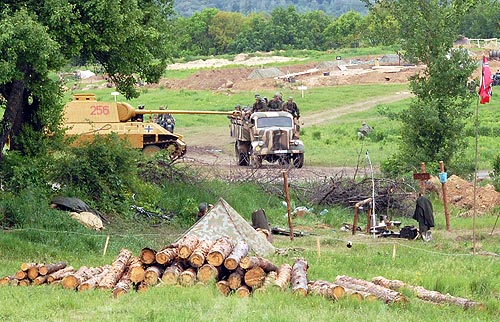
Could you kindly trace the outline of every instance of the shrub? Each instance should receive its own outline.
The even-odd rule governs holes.
[[[61,184],[66,193],[82,199],[86,197],[93,203],[98,203],[101,210],[107,212],[115,212],[122,209],[126,196],[130,195],[137,180],[138,162],[141,157],[140,153],[131,147],[124,141],[119,139],[117,135],[97,136],[95,140],[80,147],[72,148],[58,160],[55,175],[56,180]]]

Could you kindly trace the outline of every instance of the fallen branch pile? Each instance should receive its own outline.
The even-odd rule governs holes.
[[[302,188],[303,198],[314,204],[329,206],[335,206],[353,207],[358,202],[367,198],[372,197],[373,183],[375,187],[374,191],[376,203],[376,213],[384,213],[391,211],[408,216],[413,214],[415,199],[415,189],[402,180],[380,179],[374,179],[374,182],[369,178],[360,181],[356,181],[350,178],[338,177],[331,177],[321,182],[313,182],[308,187]]]
[[[82,291],[93,289],[111,290],[114,297],[121,296],[131,290],[144,291],[151,287],[162,285],[167,286],[173,285],[190,286],[200,283],[207,284],[212,281],[223,295],[235,294],[240,297],[248,297],[254,292],[259,292],[273,287],[282,290],[290,289],[292,293],[303,296],[310,294],[317,295],[333,300],[347,296],[361,300],[381,300],[387,303],[402,303],[408,300],[396,290],[404,286],[417,292],[418,297],[432,302],[457,304],[467,308],[481,305],[472,301],[441,294],[418,287],[409,286],[399,281],[390,281],[380,277],[371,282],[346,276],[338,276],[334,282],[320,280],[312,281],[307,279],[308,263],[304,258],[297,258],[292,265],[284,263],[278,267],[268,259],[250,255],[248,245],[244,242],[234,243],[225,236],[213,241],[200,240],[192,235],[188,235],[177,243],[165,247],[157,251],[150,248],[143,248],[137,258],[128,249],[122,249],[112,264],[99,267],[81,267],[77,270],[63,262],[51,264],[23,263],[20,270],[11,276],[0,278],[0,285],[31,285],[46,284],[59,285],[67,289]]]

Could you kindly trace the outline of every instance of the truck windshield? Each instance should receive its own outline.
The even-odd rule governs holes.
[[[279,116],[276,117],[262,117],[257,120],[257,128],[280,127],[292,127],[292,119],[287,117]]]

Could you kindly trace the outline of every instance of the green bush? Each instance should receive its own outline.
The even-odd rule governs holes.
[[[496,191],[500,191],[500,153],[495,155],[492,162],[493,170],[490,176],[492,178],[494,187]]]
[[[141,157],[140,153],[131,147],[124,141],[119,139],[117,135],[97,136],[95,140],[80,147],[70,148],[68,152],[58,159],[54,175],[56,181],[60,183],[67,195],[89,200],[92,205],[98,203],[101,211],[113,213],[123,210],[125,199],[130,195],[137,180],[138,162]]]

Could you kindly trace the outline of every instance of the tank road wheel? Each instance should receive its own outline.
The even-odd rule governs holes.
[[[250,164],[252,168],[261,168],[262,166],[262,156],[258,155],[252,155],[250,158]]]
[[[167,152],[170,157],[171,160],[174,161],[179,158],[183,156],[185,153],[179,145],[175,142],[169,142],[165,144],[164,148]]]
[[[142,152],[147,155],[151,155],[156,153],[160,151],[162,149],[158,146],[153,144],[154,145],[148,145],[143,147]]]
[[[293,160],[293,164],[295,168],[302,168],[304,163],[304,154],[296,154]]]

